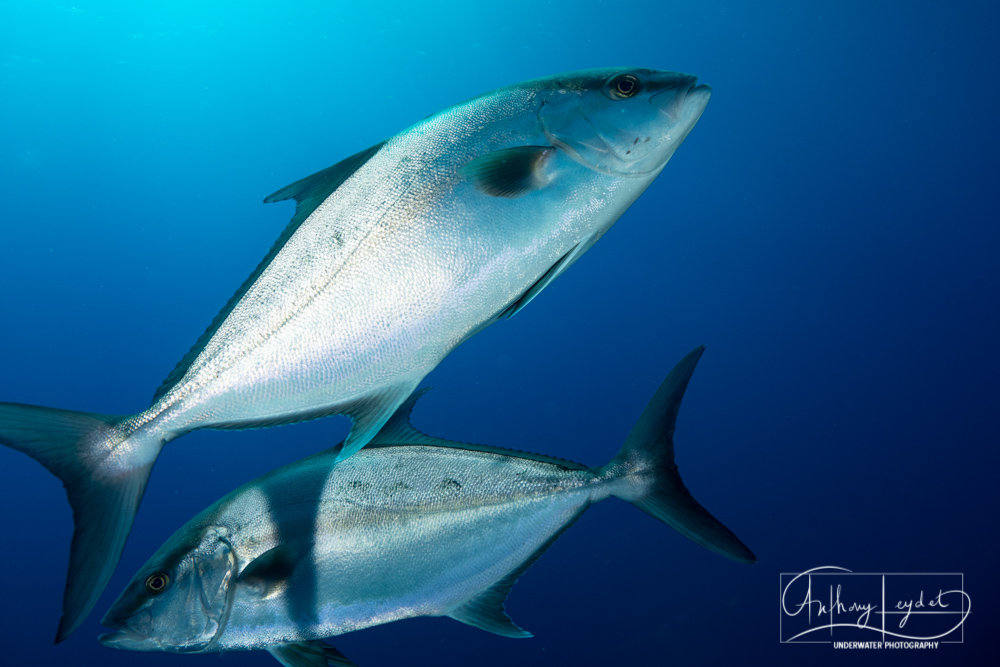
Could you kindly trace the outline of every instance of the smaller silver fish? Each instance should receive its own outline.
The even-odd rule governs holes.
[[[139,651],[199,652],[266,649],[286,667],[355,664],[321,639],[388,622],[416,616],[446,616],[507,637],[531,637],[505,614],[504,602],[515,581],[593,503],[612,496],[624,499],[707,548],[743,564],[757,561],[752,552],[693,498],[684,485],[675,466],[672,439],[681,399],[704,347],[685,355],[661,385],[613,461],[597,469],[557,458],[433,438],[411,427],[408,414],[422,391],[411,396],[365,449],[339,462],[335,448],[281,468],[230,493],[183,526],[143,566],[101,622],[118,631],[101,636],[104,646]]]

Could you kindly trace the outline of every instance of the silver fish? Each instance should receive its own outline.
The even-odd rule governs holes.
[[[117,565],[153,465],[164,444],[192,430],[259,428],[336,414],[349,415],[354,423],[339,456],[343,459],[363,447],[433,368],[456,346],[494,322],[517,313],[596,242],[650,184],[701,116],[712,92],[689,75],[643,69],[621,68],[568,73],[509,86],[440,112],[388,140],[276,192],[264,201],[296,200],[296,214],[273,248],[157,391],[149,410],[129,416],[112,416],[0,403],[0,442],[33,456],[63,481],[74,512],[75,531],[57,642],[69,635],[89,612]]]
[[[681,399],[704,348],[698,347],[680,361],[655,394],[613,461],[595,469],[565,460],[490,447],[456,443],[427,436],[410,426],[409,413],[421,392],[414,393],[361,453],[340,461],[335,449],[309,457],[254,480],[221,499],[178,530],[138,572],[101,622],[117,631],[100,637],[105,646],[140,651],[200,652],[265,649],[289,667],[354,664],[321,639],[384,623],[417,616],[445,616],[508,637],[531,637],[505,614],[504,602],[515,581],[591,504],[612,496],[627,500],[701,545],[741,563],[756,562],[753,553],[694,499],[683,484],[674,462],[673,435]]]

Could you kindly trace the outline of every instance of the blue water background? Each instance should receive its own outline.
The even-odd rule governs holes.
[[[106,413],[137,412],[265,253],[291,216],[292,204],[261,205],[262,197],[468,97],[517,81],[567,70],[623,64],[691,72],[716,90],[705,115],[660,177],[596,247],[517,317],[489,329],[455,351],[425,382],[437,387],[415,409],[415,425],[438,436],[542,452],[597,465],[611,458],[670,366],[698,343],[708,347],[684,401],[676,435],[678,465],[690,490],[757,553],[760,563],[743,567],[710,553],[618,500],[595,505],[516,585],[506,607],[535,639],[506,640],[446,619],[411,620],[343,636],[333,643],[364,667],[385,665],[868,664],[971,664],[995,658],[1000,584],[996,562],[1000,308],[998,302],[998,5],[994,2],[755,2],[561,1],[332,3],[6,1],[0,14],[0,399]],[[90,619],[67,642],[53,647],[71,531],[71,513],[58,480],[24,455],[0,447],[0,629],[5,665],[272,665],[266,652],[200,656],[126,653],[98,646],[99,619],[139,566],[176,528],[218,497],[259,474],[333,444],[347,432],[347,419],[333,418],[276,430],[192,433],[163,450],[120,567]],[[865,571],[962,572],[974,606],[962,645],[887,654],[779,644],[778,575],[822,565]]]

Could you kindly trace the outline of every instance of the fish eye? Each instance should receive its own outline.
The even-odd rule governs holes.
[[[163,592],[169,584],[170,578],[166,573],[156,573],[149,576],[146,580],[145,587],[148,592],[153,595],[157,595]]]
[[[609,92],[612,99],[619,100],[631,98],[638,93],[641,87],[639,80],[633,75],[625,74],[613,78],[609,83]]]

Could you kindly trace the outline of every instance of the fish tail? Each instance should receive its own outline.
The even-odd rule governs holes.
[[[27,454],[42,464],[63,482],[72,508],[75,526],[63,603],[63,611],[55,642],[63,641],[80,625],[99,598],[117,565],[143,495],[150,472],[163,442],[129,432],[124,418],[20,404],[0,403],[0,443]]]
[[[614,481],[612,494],[629,502],[656,518],[666,523],[682,534],[700,545],[738,562],[753,563],[757,560],[753,553],[728,529],[695,500],[684,484],[675,463],[673,437],[677,415],[683,395],[704,347],[700,346],[686,355],[673,369],[650,401],[619,452],[610,463],[598,469],[598,473]]]

